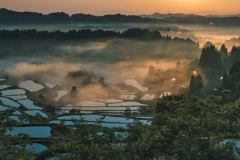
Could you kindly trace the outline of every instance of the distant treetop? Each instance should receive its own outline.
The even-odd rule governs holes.
[[[86,14],[84,14],[80,13],[71,15],[71,16],[66,13],[62,12],[58,12],[52,13],[45,15],[41,13],[31,12],[20,12],[9,10],[1,7],[0,12],[0,24],[3,23],[55,23],[81,23],[81,22],[85,23],[89,22],[94,23],[104,22],[102,23],[109,22],[130,23],[157,23],[162,21],[162,20],[147,18],[141,18],[140,16],[130,15],[129,16],[125,15],[118,14],[112,15],[97,16]]]

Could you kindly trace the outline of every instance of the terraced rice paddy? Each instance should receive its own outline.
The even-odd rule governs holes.
[[[40,84],[36,83],[31,80],[26,80],[28,81],[20,82],[18,85],[19,87],[25,89],[29,90],[31,92],[35,92],[40,90],[44,88],[44,86]]]
[[[44,112],[37,110],[28,110],[24,112],[30,115],[35,116],[37,113],[46,118],[48,118],[48,117]]]
[[[13,89],[9,90],[2,90],[1,92],[3,97],[4,96],[10,96],[19,95],[23,95],[27,92],[23,89]]]
[[[29,134],[31,138],[37,139],[39,138],[44,141],[47,138],[51,138],[52,125],[63,125],[72,126],[76,123],[72,120],[79,121],[82,117],[85,123],[92,125],[98,125],[102,127],[113,128],[122,127],[126,129],[128,128],[128,125],[133,124],[134,120],[133,118],[126,118],[125,115],[126,110],[129,109],[128,112],[134,114],[140,114],[140,107],[149,106],[135,101],[123,101],[126,100],[135,99],[136,97],[135,93],[121,90],[122,94],[119,99],[97,99],[90,101],[81,101],[74,104],[70,104],[66,105],[59,110],[55,112],[58,117],[49,117],[45,112],[43,108],[37,105],[35,105],[33,100],[30,100],[26,94],[26,90],[33,92],[37,92],[42,90],[45,87],[30,80],[27,81],[22,82],[18,85],[21,89],[15,89],[3,90],[12,86],[4,85],[0,86],[2,96],[0,99],[2,101],[2,105],[0,105],[0,112],[11,109],[17,109],[10,118],[19,122],[22,126],[14,127],[12,132],[9,131],[5,134],[17,135],[15,134],[24,133]],[[47,149],[45,145],[38,143],[33,143],[33,146],[28,145],[26,148],[35,152],[40,152]],[[45,118],[45,121],[38,124],[32,124],[31,119],[35,120],[33,118],[38,114]],[[54,100],[57,102],[63,97],[70,92],[63,90],[61,91],[56,91],[58,95]],[[149,125],[152,123],[146,119],[150,117],[140,117],[140,115],[137,119],[144,124]],[[50,83],[45,83],[45,86],[49,89],[53,89],[56,85],[60,86],[62,84]],[[80,110],[78,114],[70,115],[72,113],[72,109]],[[152,95],[145,94],[145,99],[151,99]],[[115,135],[123,133],[121,132],[116,132]],[[21,107],[25,107],[23,111]],[[37,118],[33,123],[36,123]]]
[[[9,130],[6,134],[10,134],[15,135],[21,133],[25,133],[30,135],[30,137],[41,138],[45,138],[51,136],[50,130],[51,132],[51,127],[45,126],[36,126],[32,127],[32,126],[30,127],[14,127],[14,130],[10,132]]]
[[[19,100],[18,102],[25,106],[26,108],[31,109],[42,109],[42,108],[37,106],[32,103],[34,102],[28,99],[24,99],[26,100]]]

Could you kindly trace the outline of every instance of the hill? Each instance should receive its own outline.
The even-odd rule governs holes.
[[[145,18],[150,18],[161,19],[169,17],[184,17],[193,16],[196,14],[186,14],[180,13],[172,14],[174,13],[163,14],[159,13],[155,13],[151,15],[147,15],[143,14],[145,15],[140,15],[140,17]]]
[[[240,24],[240,17],[221,17],[217,18],[211,17],[207,17],[195,15],[194,16],[182,17],[171,17],[163,18],[163,22],[164,21],[168,23],[172,23],[189,24],[200,24],[202,25],[211,24],[225,26],[239,26]]]
[[[46,15],[41,13],[31,12],[20,12],[9,10],[1,7],[0,12],[0,24],[9,23],[19,24],[20,23],[72,23],[105,23],[109,22],[113,23],[156,23],[161,22],[161,20],[148,18],[143,18],[138,16],[130,15],[123,15],[119,14],[111,15],[97,16],[86,14],[84,14],[80,13],[71,15],[71,16],[63,12],[59,12],[47,14]]]

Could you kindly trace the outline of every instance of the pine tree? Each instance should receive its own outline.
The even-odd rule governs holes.
[[[199,75],[201,74],[197,75],[195,80],[196,82],[196,89],[199,94],[200,91],[203,87],[203,81],[201,75]]]
[[[225,61],[227,60],[228,53],[227,49],[224,44],[221,46],[220,52],[222,60]]]
[[[233,63],[239,61],[240,61],[240,48],[238,47],[233,46],[233,47],[230,54],[231,54],[231,59]]]
[[[192,80],[190,80],[189,91],[192,95],[193,94],[195,90],[195,89],[194,85],[195,87],[194,82],[195,76],[193,74],[190,79]]]
[[[237,62],[234,64],[233,65],[229,70],[229,75],[234,75],[232,74],[236,73],[240,71],[240,63],[238,62]]]
[[[215,46],[212,45],[212,46],[205,48],[203,48],[200,58],[200,65],[201,67],[206,69],[207,68],[212,68],[210,69],[217,68],[222,68],[221,53],[216,50]]]
[[[203,81],[201,75],[197,75],[197,76],[192,75],[191,78],[189,88],[190,93],[192,94],[197,93],[195,94],[199,94],[201,89],[203,89]]]

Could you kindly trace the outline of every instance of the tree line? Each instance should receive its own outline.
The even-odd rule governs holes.
[[[191,94],[196,93],[200,96],[200,90],[204,90],[205,95],[209,95],[213,94],[214,95],[223,97],[223,102],[233,102],[240,98],[240,47],[233,46],[229,53],[227,49],[223,43],[219,51],[214,45],[210,44],[204,47],[200,56],[200,59],[196,62],[199,66],[207,80],[206,86],[203,86],[203,80],[201,75],[191,77],[190,86],[189,86]]]
[[[161,22],[161,20],[148,18],[142,18],[138,16],[132,15],[123,15],[119,14],[111,15],[97,16],[86,14],[84,14],[80,13],[71,15],[71,16],[63,12],[58,12],[47,14],[45,15],[41,13],[31,12],[20,12],[9,10],[1,7],[0,12],[0,23],[52,23],[90,23],[88,22],[95,23],[115,22],[124,23],[156,23]]]
[[[188,42],[194,44],[198,44],[188,38],[187,39],[181,38],[176,38],[178,37],[173,38],[170,36],[162,36],[160,32],[159,31],[155,31],[148,29],[133,28],[122,32],[117,31],[101,30],[103,29],[93,30],[88,29],[78,30],[70,30],[66,32],[58,30],[52,31],[38,31],[35,29],[21,30],[17,29],[13,30],[0,30],[0,39],[17,39],[21,38],[28,39],[63,39],[61,40],[70,39],[91,39],[112,38],[144,39],[162,40],[178,42],[178,41],[183,42]]]

